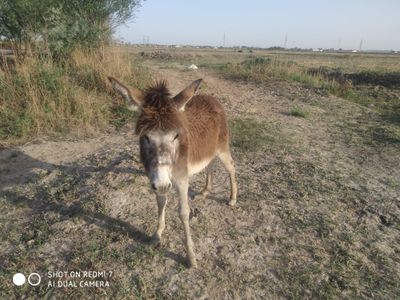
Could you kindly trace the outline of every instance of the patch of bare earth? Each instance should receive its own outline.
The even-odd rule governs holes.
[[[400,182],[399,145],[375,143],[368,129],[377,122],[378,117],[373,111],[338,98],[328,97],[295,84],[276,82],[266,85],[227,81],[208,70],[188,71],[181,65],[151,65],[158,78],[167,78],[173,92],[178,92],[193,80],[202,77],[204,81],[201,92],[215,94],[226,107],[232,126],[233,152],[236,163],[239,188],[238,205],[234,208],[228,207],[229,177],[218,162],[215,167],[215,190],[206,200],[196,196],[191,202],[191,224],[199,268],[186,270],[184,262],[183,230],[176,210],[178,197],[171,195],[167,210],[167,225],[162,246],[153,250],[145,243],[156,228],[156,203],[140,165],[136,140],[130,127],[124,128],[120,133],[89,140],[72,142],[43,142],[0,151],[0,203],[1,219],[0,276],[2,297],[47,296],[137,298],[208,298],[212,299],[275,298],[396,298],[400,292],[399,255],[400,248],[399,219]],[[11,277],[16,271],[45,273],[52,270],[98,270],[113,271],[108,288],[48,288],[46,284],[36,288],[12,287]],[[201,173],[192,178],[192,190],[199,191],[205,182],[205,175]],[[307,118],[297,118],[289,114],[294,106],[307,111]],[[254,146],[247,149],[244,140]]]

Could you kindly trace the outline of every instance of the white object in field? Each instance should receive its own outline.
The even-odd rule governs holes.
[[[195,64],[191,64],[188,68],[192,70],[197,70],[198,68]]]

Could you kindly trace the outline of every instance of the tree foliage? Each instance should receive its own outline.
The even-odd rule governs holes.
[[[44,46],[56,57],[67,55],[75,46],[94,47],[109,39],[114,27],[124,22],[131,17],[134,11],[140,4],[141,0],[25,0],[0,0],[0,37],[13,42],[20,48]]]

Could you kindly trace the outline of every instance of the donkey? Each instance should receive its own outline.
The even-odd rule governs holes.
[[[160,81],[148,88],[144,92],[135,88],[129,88],[116,79],[110,76],[108,77],[114,88],[120,94],[130,103],[139,107],[141,111],[137,120],[135,132],[139,136],[140,156],[150,182],[151,189],[155,192],[158,206],[158,227],[151,239],[150,244],[157,245],[161,242],[162,234],[165,228],[165,209],[167,202],[167,193],[174,184],[179,194],[179,215],[184,228],[185,236],[185,243],[189,267],[196,267],[196,260],[189,225],[189,216],[188,191],[190,175],[197,173],[206,168],[207,172],[206,185],[202,194],[206,197],[212,188],[212,173],[211,168],[207,167],[215,157],[219,157],[230,176],[231,193],[229,205],[235,205],[237,196],[237,188],[234,163],[231,156],[229,144],[229,132],[226,114],[223,107],[216,98],[208,95],[194,95],[201,84],[202,78],[193,82],[174,97],[169,92],[166,81]]]

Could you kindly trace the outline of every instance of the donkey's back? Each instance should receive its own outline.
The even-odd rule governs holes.
[[[197,95],[192,98],[190,102],[186,105],[184,113],[187,119],[187,128],[189,140],[189,173],[192,174],[196,173],[204,169],[214,157],[229,150],[229,133],[226,114],[224,109],[220,102],[215,97],[208,95]]]

